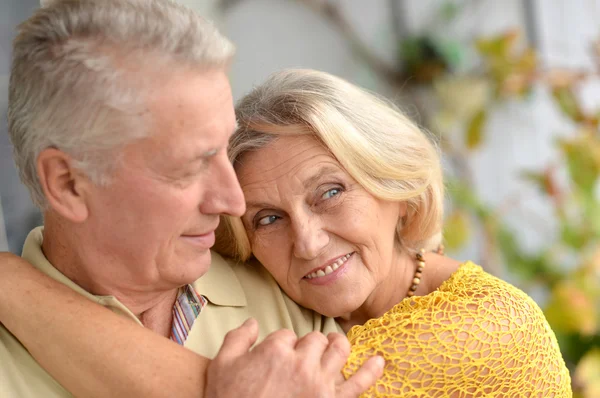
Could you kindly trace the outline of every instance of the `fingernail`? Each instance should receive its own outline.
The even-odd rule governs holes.
[[[375,360],[378,367],[383,368],[385,365],[385,359],[381,356],[377,356]]]

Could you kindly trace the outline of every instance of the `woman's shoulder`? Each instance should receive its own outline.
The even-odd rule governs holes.
[[[538,305],[523,292],[510,284],[486,272],[479,266],[471,262],[466,262],[458,267],[433,293],[406,298],[382,316],[350,330],[348,336],[353,348],[346,373],[351,374],[363,360],[374,353],[382,353],[389,364],[381,389],[402,383],[420,394],[431,391],[431,386],[439,384],[447,388],[470,389],[475,392],[472,396],[502,396],[533,395],[538,391],[549,392],[544,396],[570,397],[570,377],[560,352],[556,338]]]
[[[415,298],[417,308],[430,309],[434,307],[445,308],[448,302],[462,307],[464,311],[485,315],[489,318],[502,318],[506,316],[513,317],[518,314],[544,318],[542,311],[532,298],[515,286],[487,272],[480,266],[470,261],[463,263],[441,284],[437,290],[428,295]]]
[[[423,296],[416,296],[404,299],[381,317],[369,321],[360,327],[353,328],[349,333],[349,337],[361,334],[368,330],[391,324],[401,328],[410,327],[415,323],[443,325],[453,328],[460,325],[467,326],[474,323],[496,325],[516,325],[521,324],[536,325],[538,330],[549,330],[548,325],[542,311],[532,298],[516,287],[488,273],[480,266],[468,261],[459,266],[435,291]]]
[[[477,305],[480,310],[480,305],[488,303],[494,310],[500,310],[508,305],[514,305],[523,309],[527,307],[533,311],[542,315],[541,310],[532,298],[523,291],[510,283],[499,278],[487,272],[480,266],[470,261],[467,261],[459,266],[457,270],[451,274],[449,278],[442,283],[432,296],[438,295],[444,299]],[[425,305],[436,302],[436,300],[429,302],[427,296],[423,296]]]

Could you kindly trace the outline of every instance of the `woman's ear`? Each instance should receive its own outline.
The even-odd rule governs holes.
[[[401,201],[403,202],[399,202],[400,209],[399,216],[400,219],[404,219],[405,218],[407,214],[407,210],[408,206],[406,201]]]
[[[87,204],[85,200],[85,186],[87,182],[87,177],[73,166],[73,159],[68,154],[55,148],[46,148],[39,154],[36,164],[38,178],[49,206],[56,212],[65,218],[73,222],[79,223],[85,221],[89,215]]]

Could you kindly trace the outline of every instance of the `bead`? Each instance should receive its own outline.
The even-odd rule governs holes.
[[[424,258],[425,250],[421,248],[415,255],[417,261],[417,265],[415,273],[413,278],[412,283],[407,293],[407,297],[413,297],[415,292],[417,289],[421,281],[422,273],[425,267],[425,262]],[[438,247],[438,254],[440,249],[443,250],[443,246]]]

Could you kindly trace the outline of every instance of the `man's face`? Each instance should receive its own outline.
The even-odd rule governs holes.
[[[229,83],[224,71],[177,72],[164,84],[158,84],[150,96],[147,109],[151,117],[151,129],[149,137],[133,143],[124,149],[122,164],[118,166],[109,185],[105,187],[93,187],[89,204],[89,217],[85,227],[93,241],[87,246],[93,246],[104,263],[101,270],[92,270],[94,282],[123,292],[133,290],[139,293],[171,288],[193,282],[207,271],[211,261],[210,248],[214,243],[214,232],[217,227],[220,214],[241,215],[245,211],[242,193],[226,153],[228,140],[235,127],[235,117]]]

